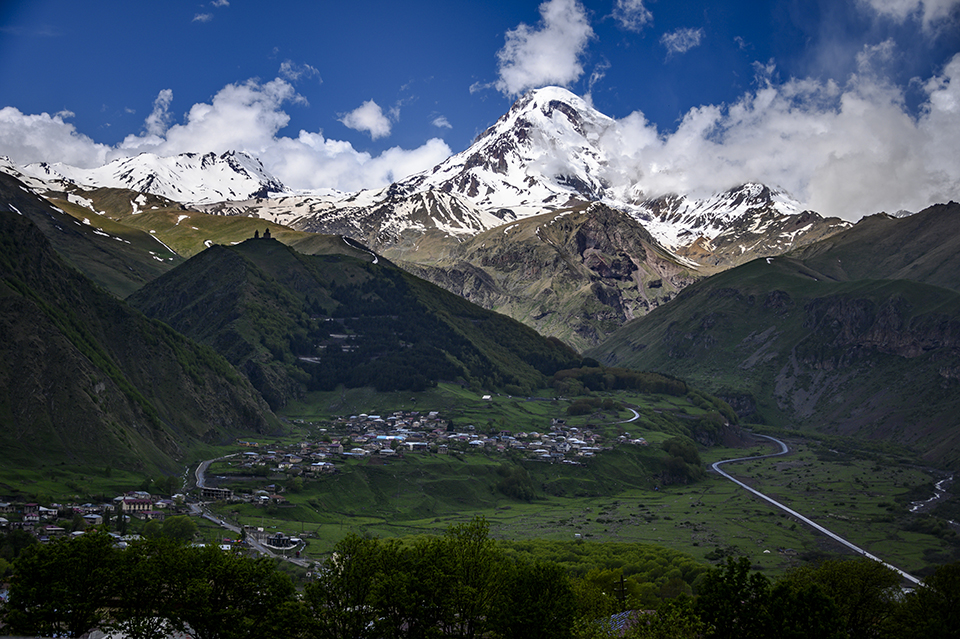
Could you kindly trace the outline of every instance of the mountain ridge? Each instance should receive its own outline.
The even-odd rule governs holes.
[[[780,257],[753,260],[684,288],[669,304],[623,326],[601,345],[584,353],[610,365],[649,368],[684,378],[729,402],[746,419],[764,420],[775,425],[857,437],[888,439],[916,449],[930,462],[955,466],[960,462],[960,435],[954,425],[960,404],[960,263],[955,256],[956,234],[949,231],[960,224],[960,204],[934,206],[905,219],[881,215],[866,218],[847,231]],[[888,254],[883,249],[893,246],[902,249]],[[883,238],[885,244],[875,245],[873,238]]]
[[[0,440],[7,459],[31,464],[43,459],[69,459],[72,463],[96,465],[109,458],[114,466],[172,471],[183,461],[189,447],[198,443],[227,441],[241,434],[276,432],[280,423],[247,381],[210,349],[199,346],[160,323],[148,319],[102,289],[64,262],[26,212],[32,208],[49,208],[49,204],[22,190],[12,179],[0,175],[0,193],[6,206],[0,211],[0,328],[2,332],[0,367]]]

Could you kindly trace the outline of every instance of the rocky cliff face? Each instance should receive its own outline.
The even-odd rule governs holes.
[[[696,279],[696,273],[687,263],[662,248],[645,229],[629,216],[601,204],[594,204],[562,212],[527,218],[481,234],[458,245],[442,258],[429,263],[401,262],[403,267],[473,302],[523,321],[545,335],[557,337],[580,349],[595,345],[626,321],[644,314],[669,300],[684,286]]]

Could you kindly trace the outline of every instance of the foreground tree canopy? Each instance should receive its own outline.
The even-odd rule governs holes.
[[[272,636],[317,639],[462,637],[467,638],[681,638],[822,637],[826,639],[960,637],[960,564],[944,565],[913,592],[903,594],[896,573],[868,559],[836,560],[794,570],[775,582],[752,570],[747,559],[729,559],[721,567],[697,569],[678,556],[645,561],[658,585],[599,566],[589,570],[543,559],[558,551],[549,544],[540,550],[492,540],[485,520],[451,527],[445,535],[401,541],[348,535],[300,592],[274,559],[248,557],[214,547],[195,547],[165,536],[142,540],[122,549],[105,533],[88,533],[77,538],[23,546],[15,560],[8,603],[3,610],[5,630],[13,634],[79,637],[97,628],[136,639],[161,638],[179,630],[199,639],[225,639]],[[617,548],[637,562],[651,549]]]

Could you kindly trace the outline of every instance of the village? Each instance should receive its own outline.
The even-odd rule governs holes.
[[[286,505],[285,486],[274,479],[279,475],[288,478],[310,478],[340,471],[345,462],[365,458],[371,463],[385,463],[390,459],[399,461],[408,454],[424,454],[460,456],[474,454],[511,454],[546,463],[577,464],[615,445],[647,445],[645,438],[632,438],[627,432],[607,441],[592,430],[568,426],[563,419],[552,419],[548,432],[511,432],[503,430],[483,433],[471,425],[456,429],[436,411],[397,411],[387,415],[363,414],[338,417],[321,425],[296,420],[294,424],[316,428],[317,440],[290,445],[242,440],[235,442],[242,450],[220,458],[236,475],[265,478],[264,485],[252,490],[233,491],[225,477],[214,476],[198,482],[197,491],[163,497],[144,491],[132,491],[116,497],[111,502],[79,504],[0,502],[0,530],[25,529],[42,541],[105,525],[112,529],[126,528],[120,522],[163,520],[168,516],[188,513],[190,502],[231,501],[250,501],[264,505]]]
[[[602,442],[602,437],[591,430],[567,426],[563,419],[551,420],[550,432],[512,432],[504,430],[482,433],[472,425],[456,431],[437,412],[397,411],[387,416],[362,414],[337,418],[320,431],[319,442],[301,442],[295,451],[285,450],[278,445],[262,452],[248,451],[242,453],[241,467],[249,469],[273,469],[295,475],[337,472],[337,463],[352,458],[402,458],[405,454],[426,453],[441,455],[458,455],[474,453],[503,454],[510,452],[543,462],[577,464],[615,444],[647,445],[644,438],[632,438],[626,433],[607,443]],[[264,447],[257,442],[239,441],[240,446],[258,449]],[[296,424],[305,425],[301,419]]]

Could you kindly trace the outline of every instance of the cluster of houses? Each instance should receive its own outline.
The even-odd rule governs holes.
[[[142,491],[133,491],[116,497],[108,503],[63,504],[53,503],[46,506],[36,503],[0,502],[0,530],[22,529],[34,532],[41,540],[66,534],[77,531],[77,519],[81,519],[83,528],[98,526],[104,523],[105,518],[117,519],[122,516],[128,521],[132,518],[147,520],[154,519],[161,520],[169,514],[179,514],[184,495],[176,495],[169,499],[158,497]]]
[[[246,441],[237,442],[243,446],[258,449],[243,452],[241,466],[249,468],[265,467],[297,475],[336,472],[335,461],[360,457],[396,457],[412,453],[432,453],[441,455],[472,452],[503,453],[514,451],[531,459],[562,463],[576,463],[603,450],[600,436],[590,430],[567,426],[563,420],[553,420],[548,432],[501,432],[480,434],[473,425],[459,430],[449,428],[449,423],[436,412],[399,411],[386,416],[364,414],[335,418],[322,442],[301,442],[296,451],[276,449],[260,450],[260,445]],[[620,436],[615,443],[647,444],[645,440]]]

